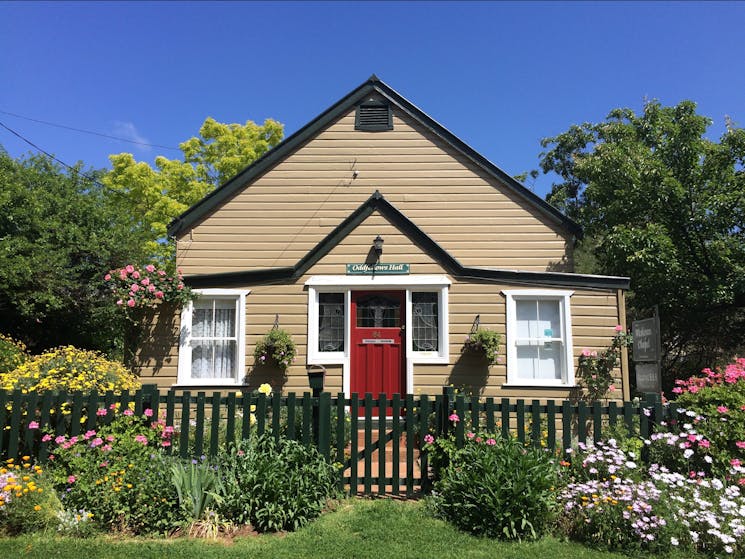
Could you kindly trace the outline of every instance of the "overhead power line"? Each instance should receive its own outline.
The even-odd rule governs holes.
[[[0,121],[0,126],[48,157],[66,168],[70,171],[102,188],[106,188],[98,180],[82,172],[76,168],[66,163],[35,144],[23,136]]]
[[[153,147],[174,151],[180,151],[179,148],[143,142],[120,137],[103,133],[78,128],[33,118],[2,110],[0,110],[0,113],[14,117],[42,124],[59,128],[106,138],[115,140],[144,146]]]

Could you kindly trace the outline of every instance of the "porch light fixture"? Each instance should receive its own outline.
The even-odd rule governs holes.
[[[383,251],[383,245],[384,241],[382,237],[379,235],[377,235],[373,242],[373,246],[375,254],[377,258],[378,261]]]

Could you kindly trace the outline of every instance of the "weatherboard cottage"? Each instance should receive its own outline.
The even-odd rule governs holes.
[[[183,309],[163,308],[136,357],[143,382],[155,382],[162,388],[217,390],[254,388],[264,381],[285,392],[308,391],[307,368],[326,368],[325,389],[335,393],[440,393],[445,385],[467,386],[483,395],[522,398],[564,398],[576,393],[576,360],[583,348],[600,349],[609,345],[617,324],[625,326],[624,299],[628,278],[573,274],[572,250],[581,228],[475,151],[374,75],[261,158],[174,220],[168,232],[177,242],[177,264],[200,297]],[[290,333],[298,355],[286,371],[254,360],[255,344],[275,326]],[[466,337],[477,326],[497,331],[503,336],[499,362],[490,367],[482,356],[463,350]],[[616,375],[616,398],[629,398],[628,368],[625,354]]]

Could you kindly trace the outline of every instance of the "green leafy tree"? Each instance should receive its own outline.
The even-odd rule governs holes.
[[[584,272],[630,276],[629,312],[632,318],[648,316],[655,304],[661,312],[664,364],[668,388],[674,377],[684,377],[705,366],[720,362],[745,348],[745,172],[745,131],[727,120],[727,129],[718,143],[704,136],[712,121],[696,112],[696,103],[686,101],[668,108],[655,101],[648,101],[640,115],[629,109],[614,109],[603,122],[571,126],[565,133],[543,140],[542,171],[555,173],[559,178],[547,199],[583,225],[587,236],[578,249]]]
[[[260,126],[249,120],[244,124],[222,124],[208,117],[201,126],[198,137],[194,137],[180,144],[183,160],[171,159],[161,156],[155,157],[154,168],[144,162],[137,162],[132,154],[122,153],[110,156],[113,169],[103,177],[103,183],[110,188],[122,211],[128,218],[128,229],[139,238],[145,252],[160,258],[165,262],[172,260],[174,247],[166,242],[166,230],[169,222],[216,187],[226,182],[281,141],[283,134],[283,125],[269,118]]]
[[[44,156],[31,156],[15,160],[0,148],[0,273],[0,331],[22,340],[34,351],[58,345],[69,344],[116,354],[120,329],[109,291],[104,287],[103,274],[120,262],[140,258],[142,254],[121,223],[121,211],[114,205],[101,185],[83,175],[79,166],[69,173]]]

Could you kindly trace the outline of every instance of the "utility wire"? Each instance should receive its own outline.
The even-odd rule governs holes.
[[[97,136],[115,140],[144,146],[153,147],[174,151],[180,151],[180,149],[173,147],[156,144],[152,144],[124,138],[98,132],[82,129],[24,116],[3,110],[0,110],[0,113],[14,117],[46,125],[78,132]]]
[[[95,184],[101,188],[107,188],[101,184],[98,180],[82,172],[76,168],[66,163],[35,144],[14,130],[5,125],[1,120],[0,125],[1,126],[14,135],[51,159],[55,161],[77,175]]]

